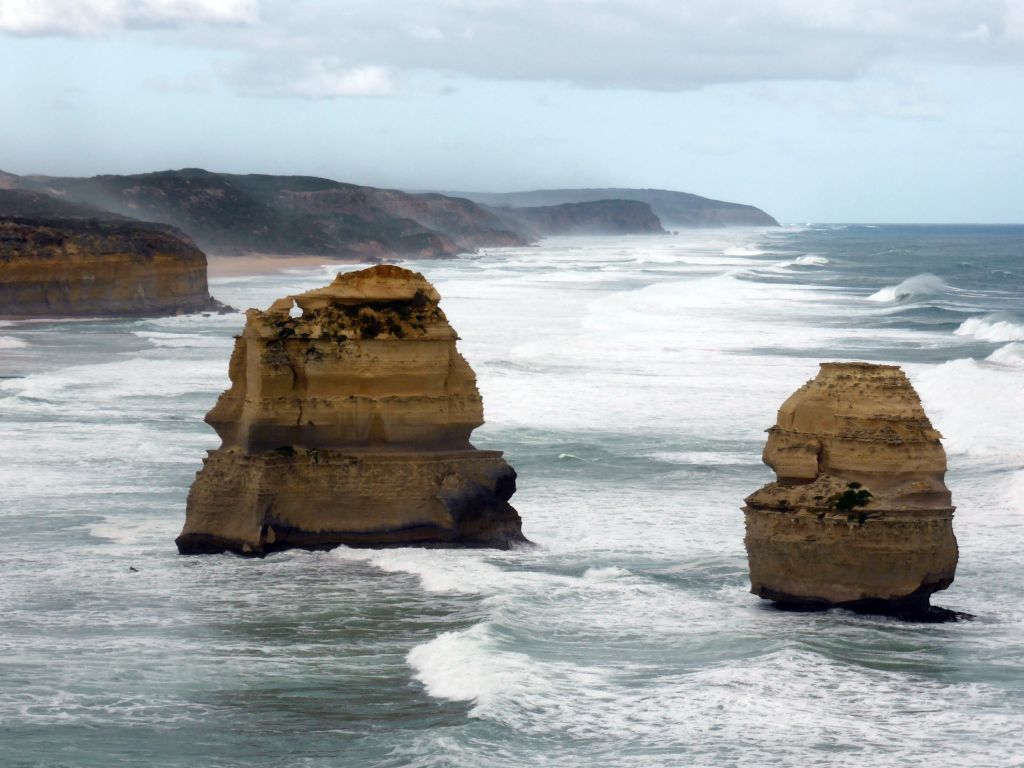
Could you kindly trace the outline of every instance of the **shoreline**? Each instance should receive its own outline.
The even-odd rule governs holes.
[[[275,274],[287,269],[313,268],[333,265],[354,265],[367,263],[364,259],[350,258],[339,258],[327,256],[305,255],[252,254],[237,256],[207,255],[207,275],[209,279]]]

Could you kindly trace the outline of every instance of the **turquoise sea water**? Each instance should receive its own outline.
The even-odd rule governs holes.
[[[483,392],[488,423],[473,438],[477,446],[503,449],[521,477],[514,502],[536,549],[512,552],[414,550],[289,552],[256,561],[229,556],[179,557],[174,547],[189,484],[216,436],[201,420],[223,387],[238,315],[135,321],[27,322],[0,325],[0,652],[0,766],[879,766],[1018,766],[1024,764],[1024,616],[1019,587],[1024,557],[1024,227],[822,227],[687,232],[675,237],[555,239],[534,248],[492,250],[466,259],[412,264],[434,281]],[[782,614],[747,592],[741,499],[773,476],[759,461],[764,434],[784,398],[832,358],[903,363],[947,447],[961,556],[956,583],[933,602],[978,616],[969,623],[922,625],[837,612]],[[267,306],[274,298],[328,282],[331,269],[212,281],[214,296],[235,306]]]

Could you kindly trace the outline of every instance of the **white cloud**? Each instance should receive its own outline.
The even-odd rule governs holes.
[[[987,23],[980,23],[975,29],[962,33],[958,35],[959,39],[983,43],[988,42],[991,38],[991,31]]]
[[[767,0],[525,0],[113,0],[0,0],[0,30],[21,34],[98,34],[111,29],[169,27],[162,42],[225,52],[236,65],[230,79],[245,93],[329,98],[348,95],[386,95],[394,91],[394,72],[430,72],[444,75],[511,81],[557,81],[585,87],[677,91],[717,84],[803,80],[852,81],[890,63],[1024,63],[1024,0]]]
[[[117,28],[155,28],[195,23],[212,24],[252,24],[258,19],[258,0],[3,0],[0,4],[0,31],[20,35],[70,35],[74,36],[95,35]]]
[[[305,98],[329,98],[355,96],[388,96],[394,92],[394,84],[390,70],[376,66],[365,66],[349,68],[344,67],[336,57],[326,57],[312,60],[307,73],[281,91],[281,95],[293,95]]]

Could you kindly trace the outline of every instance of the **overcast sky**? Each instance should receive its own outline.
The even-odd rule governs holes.
[[[785,222],[842,221],[1024,222],[1024,0],[325,0],[0,0],[0,168],[17,173],[87,175],[197,166],[222,171],[312,174],[373,185],[428,189],[499,191],[568,186],[661,187],[758,205]]]

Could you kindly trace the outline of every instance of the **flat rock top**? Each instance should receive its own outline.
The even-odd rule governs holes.
[[[338,274],[332,283],[327,286],[302,293],[290,298],[303,309],[312,308],[329,304],[359,304],[371,302],[410,302],[419,294],[434,304],[441,299],[436,290],[422,274],[393,265],[378,265],[367,269]]]
[[[815,378],[807,382],[785,401],[779,411],[778,426],[786,430],[827,435],[850,431],[858,422],[863,427],[872,424],[878,427],[925,432],[928,440],[938,439],[939,435],[933,428],[910,381],[899,366],[856,362],[823,362]]]

